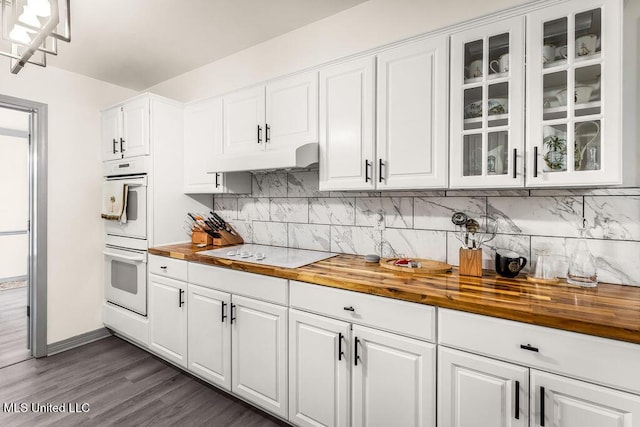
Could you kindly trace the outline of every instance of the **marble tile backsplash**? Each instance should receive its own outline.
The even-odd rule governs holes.
[[[640,188],[609,189],[479,190],[362,192],[334,192],[318,191],[318,171],[258,174],[253,175],[252,193],[244,195],[214,195],[215,211],[233,224],[247,242],[362,255],[372,252],[384,256],[404,255],[439,260],[458,266],[459,236],[450,220],[453,212],[462,211],[472,218],[490,217],[496,221],[498,235],[483,247],[483,268],[493,269],[496,248],[510,248],[528,259],[527,272],[540,249],[557,255],[557,272],[566,273],[568,259],[576,245],[582,218],[586,218],[588,227],[588,247],[597,258],[599,281],[640,286]]]

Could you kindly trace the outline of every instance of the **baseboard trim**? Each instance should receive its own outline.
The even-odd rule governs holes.
[[[102,327],[93,331],[91,331],[72,337],[47,345],[47,356],[49,356],[75,348],[110,336],[113,334],[106,328]]]

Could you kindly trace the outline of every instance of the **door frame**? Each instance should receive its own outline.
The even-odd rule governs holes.
[[[29,158],[29,221],[28,225],[29,243],[28,276],[30,317],[29,322],[29,346],[32,356],[37,358],[47,356],[47,196],[47,159],[48,105],[41,103],[0,94],[0,106],[11,109],[30,113]]]

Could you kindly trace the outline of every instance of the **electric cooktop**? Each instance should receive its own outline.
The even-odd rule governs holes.
[[[199,252],[197,254],[207,256],[271,266],[287,268],[297,268],[339,255],[338,254],[329,252],[263,245],[253,244],[242,244],[244,245],[232,246]]]

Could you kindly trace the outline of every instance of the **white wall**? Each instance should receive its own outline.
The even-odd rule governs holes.
[[[100,109],[134,95],[133,91],[52,67],[42,68],[28,64],[18,75],[10,74],[8,60],[0,57],[0,93],[6,95],[48,104],[49,111],[48,160],[48,344],[102,327],[101,314],[101,305],[103,298],[102,267],[103,224],[100,218],[101,190]]]
[[[489,1],[465,0],[452,0],[441,2],[430,0],[370,0],[352,8],[237,53],[152,87],[149,91],[181,101],[190,101],[205,98],[303,69],[379,46],[501,10],[531,2],[531,0],[493,0]]]

